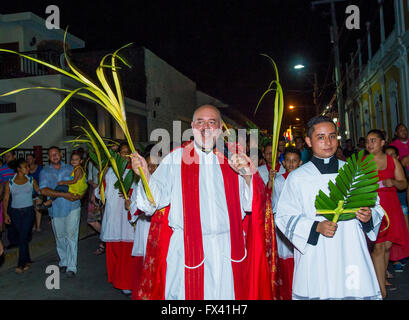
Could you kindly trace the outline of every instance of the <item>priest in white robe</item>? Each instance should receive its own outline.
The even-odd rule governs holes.
[[[248,290],[244,286],[246,279],[247,252],[242,221],[248,212],[252,212],[253,186],[255,168],[246,154],[234,154],[227,165],[223,155],[215,146],[222,127],[220,112],[214,106],[204,105],[195,111],[192,123],[194,140],[183,147],[175,150],[165,157],[152,176],[148,172],[145,160],[139,155],[132,155],[132,164],[134,171],[138,174],[138,167],[142,166],[157,206],[152,205],[148,200],[141,183],[137,190],[137,207],[147,215],[151,215],[160,209],[170,205],[168,220],[172,232],[167,253],[166,281],[164,299],[239,299],[247,298]],[[267,263],[260,268],[268,274]]]
[[[313,154],[311,161],[305,164],[290,174],[286,181],[277,206],[276,223],[279,228],[295,248],[294,253],[294,270],[292,298],[296,300],[303,299],[381,299],[381,293],[369,252],[365,236],[374,241],[377,235],[384,212],[378,204],[373,208],[360,208],[355,219],[334,223],[317,214],[314,202],[319,190],[329,193],[328,186],[329,180],[335,180],[338,170],[344,163],[334,157],[338,144],[336,127],[330,118],[319,116],[312,119],[308,125],[308,136],[305,141],[312,148]]]

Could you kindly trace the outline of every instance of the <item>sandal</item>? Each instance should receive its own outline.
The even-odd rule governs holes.
[[[18,266],[15,270],[16,273],[18,274],[22,274],[24,272],[23,268],[19,267]]]
[[[101,245],[92,253],[95,255],[101,255],[105,253],[105,247]]]

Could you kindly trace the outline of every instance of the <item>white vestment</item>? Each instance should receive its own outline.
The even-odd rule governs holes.
[[[264,164],[264,165],[258,167],[258,170],[262,179],[263,179],[264,184],[267,185],[269,178],[269,173],[267,167],[268,166]],[[276,175],[276,178],[280,175],[284,174],[286,171],[282,163],[280,163],[280,167],[279,170]]]
[[[130,209],[131,219],[131,223],[136,222],[135,227],[133,248],[132,251],[132,256],[142,256],[145,258],[148,238],[150,227],[151,216],[147,216],[145,213],[141,213],[138,215],[134,215],[137,210],[137,204],[136,200],[137,196],[137,190],[134,190],[130,198],[131,202]],[[142,183],[141,181],[138,183]]]
[[[292,244],[289,241],[279,229],[275,220],[274,219],[276,230],[277,248],[278,256],[283,259],[293,258],[294,254],[293,253],[294,249]],[[282,193],[286,180],[283,175],[280,175],[274,179],[274,185],[272,201],[272,209],[275,216],[277,210],[277,206],[280,196]]]
[[[119,189],[115,189],[114,185],[118,180],[112,168],[109,168],[105,176],[105,181],[106,185],[105,190],[105,208],[101,228],[100,239],[105,242],[134,242],[134,229],[128,220],[128,212],[125,207],[125,199],[119,195]],[[96,188],[95,193],[96,197],[100,198],[99,192],[99,188]],[[126,169],[123,176],[125,177],[129,169]],[[130,188],[136,188],[135,182]]]
[[[212,152],[208,153],[203,152],[195,146],[199,159],[199,194],[201,227],[203,240],[204,263],[204,299],[235,299],[234,284],[232,271],[229,216],[227,206],[222,172],[217,158]],[[154,208],[146,197],[142,183],[137,187],[137,207],[148,215],[152,215],[155,211],[170,205],[169,218],[169,225],[173,231],[168,249],[165,294],[165,299],[172,299],[185,300],[185,292],[184,228],[181,177],[181,164],[183,148],[179,148],[166,156],[151,177],[149,183],[156,204]],[[252,187],[248,187],[244,179],[239,175],[239,188],[242,217],[245,218],[245,211],[251,211],[252,199]],[[190,196],[186,193],[185,198]]]
[[[333,182],[338,174],[321,174],[314,164],[310,161],[289,174],[278,202],[276,218],[276,223],[279,228],[295,247],[294,254],[293,299],[381,299],[381,293],[371,258],[369,252],[362,224],[359,220],[339,221],[334,237],[330,238],[320,234],[316,245],[307,244],[314,221],[325,221],[324,217],[317,215],[314,203],[319,190],[329,194],[328,183],[331,178]],[[366,233],[370,240],[375,241],[384,213],[379,203],[372,209],[372,216],[373,228]],[[345,163],[340,161],[339,168]]]

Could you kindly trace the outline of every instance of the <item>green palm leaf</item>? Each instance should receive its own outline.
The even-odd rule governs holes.
[[[363,158],[365,150],[361,150],[358,155],[358,159],[354,154],[350,157],[342,168],[338,170],[338,175],[334,182],[329,180],[328,187],[330,191],[329,196],[320,189],[315,201],[315,206],[317,210],[317,214],[321,214],[328,219],[334,221],[343,221],[352,219],[356,217],[356,212],[362,207],[373,207],[376,203],[379,177],[378,176],[377,166],[372,155]]]

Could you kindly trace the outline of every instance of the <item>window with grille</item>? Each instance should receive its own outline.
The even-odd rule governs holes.
[[[16,104],[14,103],[9,103],[7,104],[0,104],[0,113],[15,113],[16,111]]]

